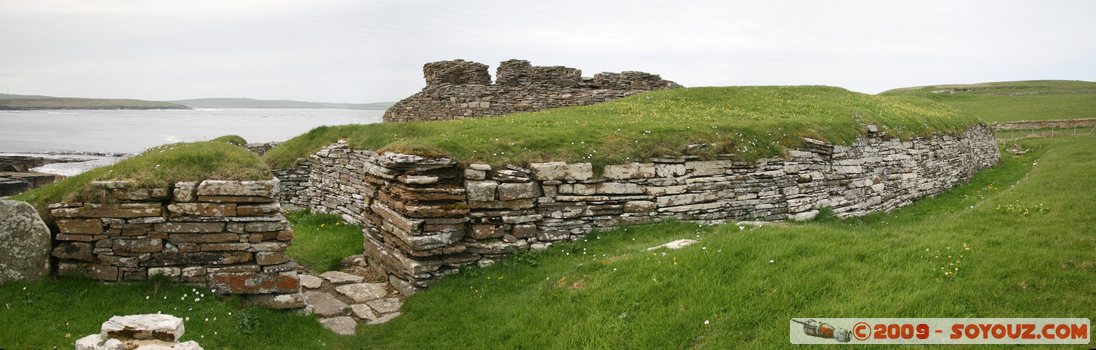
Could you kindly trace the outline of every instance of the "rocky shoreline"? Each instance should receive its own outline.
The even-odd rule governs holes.
[[[40,153],[0,153],[0,197],[15,195],[80,173],[95,167],[112,164],[130,155],[121,153],[93,152],[42,152]]]

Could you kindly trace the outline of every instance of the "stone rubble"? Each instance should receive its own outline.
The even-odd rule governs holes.
[[[789,151],[786,158],[769,158],[747,163],[727,158],[702,160],[694,156],[661,157],[642,162],[606,166],[602,176],[596,177],[590,163],[547,162],[497,168],[486,164],[463,164],[451,159],[349,149],[347,143],[335,143],[298,162],[298,166],[275,174],[292,174],[292,180],[283,180],[283,201],[298,207],[339,215],[363,226],[365,256],[388,275],[390,285],[406,296],[465,266],[489,264],[515,252],[545,248],[558,241],[581,239],[592,230],[672,219],[711,224],[724,222],[810,220],[824,208],[841,218],[892,210],[948,189],[1000,160],[991,129],[979,125],[957,135],[937,135],[902,141],[869,132],[848,146],[829,144],[820,140],[804,139],[803,147]]]
[[[384,122],[399,122],[429,120],[444,120],[499,115],[523,111],[534,111],[551,108],[594,104],[620,98],[647,91],[682,87],[674,82],[663,80],[657,75],[642,72],[628,71],[620,73],[599,73],[592,77],[581,77],[581,70],[560,66],[544,67],[531,65],[528,61],[512,59],[500,63],[497,72],[497,81],[492,84],[487,65],[461,60],[432,62],[424,65],[424,75],[427,85],[422,91],[397,103],[388,109],[384,116]]]
[[[86,336],[77,340],[74,345],[76,350],[128,350],[133,349],[140,350],[144,349],[185,350],[202,350],[203,348],[194,341],[179,343],[179,339],[184,335],[184,324],[182,319],[171,315],[161,314],[142,314],[140,315],[115,316],[102,324],[100,333]]]

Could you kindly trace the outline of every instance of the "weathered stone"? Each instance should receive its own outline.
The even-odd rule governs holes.
[[[298,292],[300,288],[299,281],[295,272],[272,274],[248,273],[212,273],[210,277],[210,286],[216,293],[223,294],[247,294],[294,293]]]
[[[280,231],[286,229],[288,225],[283,222],[276,222],[252,222],[246,223],[245,228],[246,232],[271,232]]]
[[[200,251],[246,251],[250,249],[251,245],[247,243],[204,243],[199,245],[200,247]]]
[[[51,241],[49,229],[32,206],[27,203],[23,202],[0,199],[0,284],[23,280],[29,281],[38,279],[48,275],[50,269]],[[87,250],[81,250],[80,254],[90,254],[90,245],[86,245]]]
[[[335,284],[358,283],[363,282],[364,277],[343,272],[339,271],[327,271],[319,276]]]
[[[488,202],[496,200],[496,190],[499,184],[495,181],[467,181],[465,184],[469,201],[481,201]]]
[[[624,180],[627,179],[637,179],[652,178],[656,176],[656,172],[654,164],[648,163],[627,163],[629,164],[611,165],[607,165],[604,169],[604,177],[608,179]]]
[[[342,315],[348,306],[347,304],[339,300],[334,295],[319,291],[307,291],[303,293],[305,302],[314,314],[321,316],[329,316]]]
[[[289,259],[281,252],[257,252],[255,255],[255,259],[256,263],[263,266],[280,264],[288,261]]]
[[[810,211],[802,212],[794,214],[789,216],[789,219],[793,221],[808,221],[814,219],[818,215],[819,211],[817,210],[812,210]]]
[[[164,252],[157,254],[153,254],[150,259],[141,263],[142,266],[154,267],[159,266],[202,265],[202,266],[219,265],[226,265],[242,263],[251,261],[253,257],[253,253],[243,252],[206,252],[194,251],[182,252],[181,248],[179,252]]]
[[[304,298],[301,293],[293,293],[289,294],[269,294],[251,295],[247,296],[245,300],[248,304],[273,309],[285,310],[286,309],[295,309],[302,308],[306,306]]]
[[[112,248],[115,254],[126,255],[137,255],[145,253],[153,253],[163,251],[163,242],[161,239],[139,238],[137,239],[114,239],[112,243]]]
[[[161,216],[161,206],[157,203],[133,203],[111,204],[93,204],[89,203],[82,206],[73,208],[64,208],[52,209],[51,213],[54,217],[61,218],[132,218]]]
[[[312,289],[316,289],[321,287],[323,282],[322,278],[316,276],[305,274],[301,274],[299,278],[301,285],[305,288]]]
[[[382,324],[392,320],[393,319],[397,317],[401,314],[400,312],[396,312],[394,313],[393,313],[381,316],[373,320],[367,321],[367,324],[371,325]]]
[[[199,197],[204,196],[241,196],[272,197],[277,195],[278,184],[278,180],[257,181],[236,181],[214,180],[207,180],[200,183],[197,188],[197,194]]]
[[[213,243],[236,242],[240,242],[240,237],[238,234],[230,233],[195,234],[194,234],[181,233],[179,234],[169,234],[167,239],[171,242],[176,243]]]
[[[114,199],[129,201],[157,201],[167,199],[169,196],[169,192],[167,188],[132,188],[130,189],[115,189],[111,191],[111,195]]]
[[[355,334],[357,324],[354,319],[348,316],[342,316],[338,317],[324,318],[318,321],[326,328],[337,334],[347,336],[351,336]]]
[[[536,198],[541,194],[539,185],[535,182],[525,182],[523,183],[503,183],[498,185],[498,192],[499,200],[506,201],[522,199]]]
[[[103,232],[104,225],[102,219],[60,219],[54,221],[61,233],[70,234],[90,234],[95,235],[104,233]]]
[[[196,190],[197,186],[197,182],[179,182],[175,184],[173,192],[173,200],[176,202],[192,202],[197,199]]]
[[[640,213],[656,211],[657,207],[656,203],[649,201],[630,201],[625,203],[624,210],[628,213]]]
[[[225,231],[225,223],[215,222],[168,222],[161,224],[156,224],[155,229],[156,231],[168,233],[216,233]]]
[[[377,313],[381,314],[385,314],[397,312],[402,304],[398,298],[385,298],[367,302],[366,304],[373,308]]]
[[[272,203],[268,204],[240,204],[236,205],[236,213],[240,216],[262,216],[275,215],[281,213],[281,207],[279,203]]]
[[[96,261],[93,251],[92,244],[81,242],[61,242],[52,251],[52,255],[58,259],[73,260],[92,262]],[[48,271],[48,260],[46,270]]]
[[[386,283],[353,283],[336,287],[336,291],[358,303],[361,303],[382,298],[387,295]]]
[[[655,250],[663,248],[674,250],[680,249],[693,244],[697,243],[699,241],[688,239],[682,239],[669,242],[668,243],[646,249],[649,251]]]
[[[240,204],[271,203],[275,201],[274,197],[256,196],[198,196],[197,200],[200,202],[215,203],[236,203]]]
[[[354,304],[350,306],[353,315],[363,320],[368,321],[374,320],[378,317],[369,306],[365,304]]]
[[[175,316],[164,314],[142,314],[140,315],[114,316],[102,324],[100,334],[103,338],[123,340],[159,340],[174,343],[183,336],[184,332],[183,320]]]
[[[508,232],[506,226],[502,225],[472,225],[472,238],[477,239],[486,239],[497,238],[501,237]]]
[[[237,216],[237,204],[194,203],[174,203],[168,205],[167,209],[170,215],[175,216],[203,216],[212,217]]]

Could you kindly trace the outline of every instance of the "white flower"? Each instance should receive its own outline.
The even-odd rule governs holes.
[[[709,325],[710,321],[709,320],[705,320],[704,323],[704,325]]]
[[[771,264],[775,263],[775,261],[776,260],[772,259],[768,262]]]

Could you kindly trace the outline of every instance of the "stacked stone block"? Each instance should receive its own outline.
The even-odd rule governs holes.
[[[979,170],[996,164],[1000,159],[991,129],[978,125],[957,136],[941,135],[905,141],[886,139],[869,131],[848,147],[805,138],[803,146],[784,157],[745,162],[728,159],[702,160],[694,156],[663,157],[641,162],[606,166],[598,177],[590,163],[551,162],[498,168],[485,164],[462,165],[453,160],[349,149],[345,143],[333,144],[307,159],[311,166],[307,189],[296,199],[316,211],[338,213],[364,226],[365,255],[388,272],[392,284],[407,294],[469,264],[488,264],[515,252],[548,247],[552,242],[579,239],[593,230],[628,223],[647,223],[671,219],[715,223],[737,220],[805,220],[813,218],[823,208],[830,208],[839,217],[859,216],[905,206],[922,197],[934,195],[970,178]]]
[[[594,104],[624,97],[647,91],[682,87],[671,81],[663,80],[657,75],[642,72],[600,73],[591,78],[582,77],[579,69],[560,66],[545,67],[532,65],[525,60],[509,60],[500,63],[497,72],[497,82],[492,85],[487,65],[460,60],[427,63],[424,67],[424,75],[428,84],[422,91],[395,104],[386,111],[383,121],[394,122],[455,119],[499,115],[523,111],[533,111],[551,108]]]
[[[205,284],[218,293],[246,295],[266,306],[285,308],[300,306],[299,285],[295,264],[283,254],[294,235],[280,211],[277,180],[261,181],[233,181],[207,180],[200,182],[181,182],[158,188],[138,188],[128,181],[103,181],[90,184],[96,193],[88,197],[98,200],[79,203],[57,203],[49,207],[58,229],[53,255],[58,261],[58,273],[64,275],[81,275],[104,281],[136,281],[160,275],[171,281]]]

